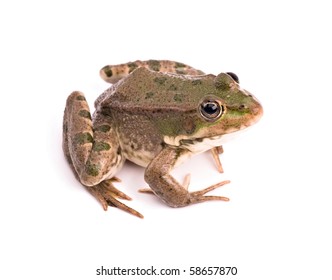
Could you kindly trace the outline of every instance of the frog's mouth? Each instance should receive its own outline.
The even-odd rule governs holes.
[[[263,115],[263,111],[261,106],[257,106],[252,108],[251,112],[250,117],[246,118],[246,121],[242,120],[240,121],[241,125],[239,126],[234,125],[234,123],[231,123],[227,130],[224,126],[223,131],[220,135],[205,136],[209,134],[204,128],[195,139],[195,137],[186,137],[178,140],[178,145],[185,148],[189,150],[193,153],[200,153],[211,149],[215,147],[220,146],[238,137],[251,128],[253,124],[257,123],[262,116]]]
[[[215,147],[220,146],[240,136],[243,132],[248,130],[251,126],[247,126],[240,130],[239,130],[225,134],[211,137],[200,138],[188,139],[183,139],[179,141],[180,146],[184,147],[189,150],[194,154],[203,152],[211,149]]]

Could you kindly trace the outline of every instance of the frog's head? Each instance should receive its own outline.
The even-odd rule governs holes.
[[[115,86],[116,94],[112,90],[110,95],[102,95],[104,99],[100,106],[108,112],[111,105],[113,111],[121,109],[121,114],[126,110],[132,115],[143,115],[153,126],[154,135],[160,135],[165,143],[174,146],[188,146],[189,150],[202,151],[222,144],[227,135],[251,126],[259,120],[263,112],[262,106],[254,96],[240,87],[238,77],[230,72],[217,75],[201,75],[195,76],[170,73],[162,73],[149,70],[142,67],[135,70]]]
[[[201,123],[202,127],[207,127],[206,132],[209,136],[227,134],[246,128],[257,122],[261,118],[263,111],[261,104],[259,102],[252,94],[245,90],[240,88],[238,77],[233,73],[230,72],[226,73],[222,73],[215,77],[214,81],[214,85],[216,89],[213,93],[204,96],[199,103],[198,112],[201,118]]]
[[[196,112],[191,114],[191,121],[187,120],[187,127],[189,122],[194,129],[186,136],[179,139],[180,145],[188,145],[192,149],[196,150],[207,149],[210,147],[221,145],[227,137],[224,136],[237,131],[242,130],[256,123],[261,117],[263,113],[263,108],[257,99],[250,93],[240,87],[238,77],[234,74],[229,72],[227,73],[222,73],[217,76],[207,75],[203,78],[201,83],[202,87],[200,91],[200,97],[196,97]]]

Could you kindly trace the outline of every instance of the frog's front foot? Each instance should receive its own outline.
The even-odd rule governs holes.
[[[144,217],[142,214],[135,210],[122,203],[118,200],[118,198],[120,199],[131,200],[131,198],[122,192],[115,188],[112,182],[117,181],[119,180],[113,178],[111,179],[100,182],[98,185],[91,187],[87,187],[87,188],[92,195],[101,203],[104,210],[106,211],[109,205],[110,206],[116,207],[127,212],[140,218]]]
[[[202,202],[214,200],[229,201],[229,198],[221,196],[205,196],[205,194],[209,192],[226,184],[230,183],[229,179],[218,183],[206,188],[199,191],[192,192],[188,193],[189,198],[188,202],[190,202],[187,204],[192,204]]]
[[[210,186],[204,189],[197,191],[192,192],[188,192],[188,188],[190,181],[190,175],[188,174],[185,178],[183,183],[179,190],[178,186],[171,190],[176,191],[176,195],[169,196],[166,190],[160,193],[156,192],[149,188],[143,188],[138,191],[142,193],[154,194],[161,198],[165,203],[172,207],[182,207],[197,203],[216,200],[221,201],[229,201],[229,198],[221,196],[205,196],[207,193],[225,185],[226,184],[230,183],[230,181],[226,180]]]

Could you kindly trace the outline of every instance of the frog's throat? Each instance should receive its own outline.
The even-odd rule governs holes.
[[[244,127],[243,129],[234,131],[232,132],[228,132],[225,134],[210,137],[194,138],[186,136],[178,136],[174,137],[170,136],[164,136],[164,142],[169,145],[183,148],[188,150],[194,154],[201,153],[203,152],[224,144],[233,139],[237,137],[245,131],[251,127]]]

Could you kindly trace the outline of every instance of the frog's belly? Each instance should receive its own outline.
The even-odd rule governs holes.
[[[176,163],[176,166],[180,164],[188,158],[189,158],[193,155],[201,153],[209,150],[215,147],[220,146],[233,139],[234,138],[238,137],[239,134],[242,134],[243,130],[238,131],[223,135],[196,140],[197,139],[186,139],[183,137],[171,137],[165,136],[163,142],[171,146],[180,147],[188,151],[181,156]],[[153,149],[130,149],[129,146],[126,146],[123,151],[125,158],[136,164],[140,166],[145,167],[152,161],[161,150],[163,146],[158,146]]]
[[[140,166],[145,167],[151,162],[156,155],[158,153],[154,152],[145,150],[129,150],[131,151],[125,150],[124,153],[125,158],[134,163]]]
[[[161,149],[160,147],[160,149],[158,152],[144,151],[139,151],[138,153],[132,152],[128,153],[124,153],[126,158],[127,159],[132,162],[138,165],[143,167],[147,167],[150,162],[154,159]],[[187,159],[191,157],[194,153],[192,153],[188,148],[188,152],[186,153],[185,153],[178,158],[174,166],[175,167],[181,164]]]

